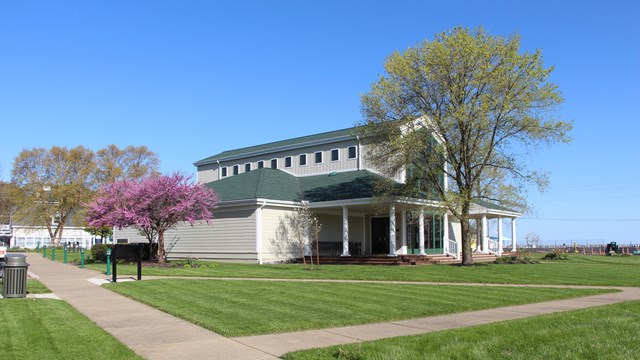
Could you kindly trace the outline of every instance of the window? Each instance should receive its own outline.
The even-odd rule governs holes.
[[[315,163],[318,164],[323,162],[323,153],[321,152],[315,152]]]
[[[239,171],[239,165],[234,165],[233,168],[233,175],[238,175]]]
[[[348,158],[351,159],[355,159],[357,157],[357,153],[356,146],[352,146],[348,148]]]
[[[258,169],[264,168],[264,161],[259,161],[257,165]]]
[[[331,152],[331,161],[339,161],[339,149],[332,149]]]
[[[246,162],[244,171],[247,172],[251,171],[251,163],[247,163]]]
[[[307,155],[305,154],[300,154],[299,157],[299,165],[301,166],[305,166],[307,162]]]
[[[285,168],[289,168],[292,167],[292,157],[290,156],[286,157],[285,158]]]
[[[278,167],[277,159],[272,159],[271,162],[271,167],[272,169],[276,169],[278,168],[277,165]]]
[[[226,177],[227,175],[227,167],[223,167],[221,170],[221,175],[222,177]]]

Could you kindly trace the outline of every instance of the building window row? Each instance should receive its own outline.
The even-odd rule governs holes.
[[[330,156],[331,162],[335,162],[340,161],[340,149],[332,149],[330,152]],[[324,151],[314,152],[314,164],[322,164],[324,160]],[[348,159],[353,159],[357,158],[357,146],[350,146],[347,150]],[[291,168],[293,165],[293,156],[288,156],[284,158],[284,168]],[[307,154],[300,154],[298,157],[299,166],[307,166]],[[273,169],[278,169],[278,158],[270,159],[270,167]],[[221,177],[228,177],[228,167],[221,167]],[[244,163],[244,172],[248,172],[252,170],[252,163]],[[232,175],[238,175],[240,165],[234,165],[232,168]],[[259,169],[264,168],[266,162],[261,160],[257,162],[257,168]]]

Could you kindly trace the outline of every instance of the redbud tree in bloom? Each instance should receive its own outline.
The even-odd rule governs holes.
[[[155,238],[158,242],[157,257],[159,262],[164,262],[165,258],[164,239],[164,233],[180,222],[188,222],[193,225],[196,221],[203,220],[208,222],[213,216],[212,210],[217,204],[219,199],[215,192],[201,184],[194,184],[190,177],[175,172],[174,174],[148,178],[138,181],[131,181],[127,180],[111,183],[100,190],[95,200],[88,205],[87,222],[89,226],[97,227],[106,226],[119,228],[132,227],[137,229],[151,244]]]

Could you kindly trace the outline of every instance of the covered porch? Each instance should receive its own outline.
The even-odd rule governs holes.
[[[318,248],[321,256],[338,256],[342,257],[361,256],[384,256],[391,257],[415,255],[419,256],[442,255],[456,259],[461,258],[461,228],[459,222],[453,221],[439,203],[410,199],[396,202],[383,208],[369,199],[350,200],[311,203],[310,207],[317,215],[322,228],[319,234]],[[472,218],[478,231],[476,245],[473,250],[477,253],[501,255],[505,247],[504,219],[510,219],[511,237],[506,245],[516,249],[515,238],[517,213],[489,208],[485,206],[477,205],[472,213]],[[496,224],[498,236],[491,236],[491,224]]]

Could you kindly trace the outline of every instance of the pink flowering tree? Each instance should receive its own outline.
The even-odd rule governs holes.
[[[175,173],[171,175],[147,178],[139,181],[128,180],[111,183],[100,190],[95,200],[88,205],[87,220],[88,225],[94,227],[106,226],[119,228],[128,227],[136,228],[142,236],[146,237],[150,244],[156,239],[158,243],[157,258],[159,262],[164,262],[165,258],[164,239],[164,233],[180,222],[188,222],[192,224],[199,220],[209,221],[213,217],[212,210],[218,203],[218,196],[214,191],[201,184],[194,184],[189,176]]]

